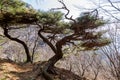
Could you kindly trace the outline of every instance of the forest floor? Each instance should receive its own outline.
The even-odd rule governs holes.
[[[5,60],[0,60],[0,80],[45,80],[43,76],[40,74],[39,76],[35,76],[42,71],[41,70],[41,69],[37,67],[40,66],[41,66],[45,63],[43,62],[39,62],[32,64],[29,63],[25,64],[21,63],[21,65],[19,62],[19,64],[9,60],[7,60],[3,59]],[[57,74],[51,74],[51,75],[54,79],[55,80],[84,80],[80,78],[80,77],[69,71],[61,68],[55,68],[55,72],[56,70]]]

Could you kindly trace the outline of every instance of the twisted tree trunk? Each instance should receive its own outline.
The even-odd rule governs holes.
[[[46,38],[41,34],[42,29],[41,28],[38,32],[39,37],[46,43],[49,45],[47,46],[51,46],[50,47],[53,51],[55,54],[53,57],[51,57],[43,67],[43,72],[42,72],[44,77],[45,77],[46,80],[53,80],[53,79],[48,72],[50,72],[54,73],[55,71],[53,69],[56,62],[60,60],[63,56],[62,50],[62,46],[61,41],[58,41],[54,47],[53,44]]]
[[[61,59],[62,58],[62,54],[61,56],[55,55],[54,56],[50,58],[46,64],[44,65],[43,70],[43,76],[44,76],[46,80],[54,80],[50,75],[48,72],[50,72],[54,74],[56,74],[55,70],[54,72],[54,67],[55,63]]]
[[[29,51],[29,50],[25,42],[20,40],[21,39],[14,38],[9,35],[9,30],[7,25],[6,25],[2,27],[4,31],[4,35],[8,38],[13,41],[15,41],[21,44],[22,44],[23,48],[24,47],[27,58],[26,63],[31,62],[32,63],[31,57]]]

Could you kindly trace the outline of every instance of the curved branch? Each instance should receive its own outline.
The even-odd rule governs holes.
[[[63,5],[62,9],[64,9],[68,12],[65,14],[65,18],[69,20],[72,20],[75,24],[76,22],[72,17],[71,15],[70,19],[68,16],[70,12],[70,11],[62,0],[57,0]]]
[[[112,7],[114,7],[116,10],[120,11],[120,9],[115,6],[111,1],[112,0],[108,0]]]
[[[11,37],[8,32],[9,32],[8,25],[6,25],[3,27],[4,33],[4,35],[8,38],[13,41],[15,41],[21,44],[22,44],[23,48],[24,47],[27,58],[26,62],[31,62],[32,63],[31,57],[27,46],[28,45],[24,44],[26,43],[16,38]]]
[[[41,34],[41,31],[44,29],[40,29],[38,32],[39,37],[42,38],[43,41],[48,44],[51,49],[52,49],[55,54],[57,54],[57,51],[53,44],[46,38]]]
[[[63,9],[67,11],[66,15],[65,13],[65,18],[72,21],[76,24],[76,20],[75,20],[71,17],[73,16],[69,17],[68,16],[70,12],[70,11],[67,7],[63,1],[64,0],[58,0],[58,2],[59,2],[64,6],[61,8],[53,8],[50,10],[57,10],[55,9],[59,10],[57,9]]]

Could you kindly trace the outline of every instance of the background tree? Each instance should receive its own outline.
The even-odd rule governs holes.
[[[118,5],[120,5],[120,0],[104,0],[106,1],[102,0],[96,1],[91,0],[90,2],[92,2],[92,3],[95,7],[87,9],[86,10],[98,9],[101,15],[101,16],[105,16],[107,20],[108,18],[109,22],[110,23],[119,22],[120,20],[119,14],[118,14],[120,11],[120,9]],[[85,9],[85,8],[84,7],[84,9]]]
[[[120,78],[120,69],[119,71],[120,63],[120,50],[119,43],[120,45],[119,38],[120,40],[119,34],[120,36],[119,29],[119,24],[117,23],[115,24],[113,24],[110,28],[110,25],[108,25],[109,29],[108,35],[112,41],[111,44],[110,44],[107,46],[100,49],[100,52],[105,56],[103,57],[107,57],[105,58],[106,66],[107,67],[103,66],[105,67],[105,71],[109,73],[111,76],[112,77],[108,77],[112,80],[119,80]]]

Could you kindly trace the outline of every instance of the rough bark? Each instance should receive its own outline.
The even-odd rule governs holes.
[[[56,62],[60,60],[63,56],[62,49],[62,44],[60,44],[60,41],[57,42],[55,46],[46,38],[41,34],[41,31],[43,30],[39,30],[38,33],[39,37],[43,39],[44,42],[48,44],[49,47],[50,45],[50,47],[53,51],[55,54],[53,57],[51,57],[43,67],[43,76],[44,76],[46,80],[53,80],[49,73],[48,72],[56,73],[55,72],[53,69]]]
[[[27,58],[26,63],[31,62],[32,63],[31,57],[29,51],[29,50],[27,46],[24,41],[19,40],[21,39],[14,38],[9,35],[9,30],[7,25],[5,26],[3,26],[4,34],[6,37],[13,41],[15,41],[19,43],[24,47]]]
[[[44,76],[46,80],[53,80],[51,76],[50,76],[48,72],[50,72],[56,74],[56,73],[53,68],[54,68],[55,63],[61,59],[63,55],[62,52],[61,48],[59,47],[58,46],[57,52],[54,56],[50,58],[46,64],[44,65],[43,70],[43,76]],[[56,45],[56,47],[57,47],[57,46]]]

